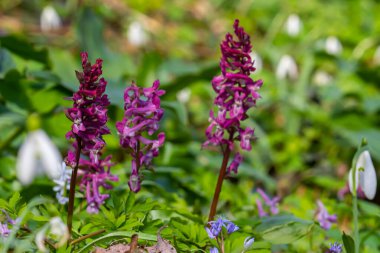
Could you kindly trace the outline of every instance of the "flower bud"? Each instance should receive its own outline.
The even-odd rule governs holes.
[[[302,23],[298,15],[294,14],[291,14],[286,21],[285,25],[285,29],[288,35],[294,37],[298,35],[299,34],[302,27]]]
[[[356,183],[355,192],[359,186],[360,186],[363,191],[366,198],[371,200],[375,197],[377,188],[377,183],[376,172],[373,164],[371,158],[369,151],[365,149],[359,156],[356,165],[356,172],[355,179]],[[351,193],[354,193],[352,178],[353,180],[353,174],[352,168],[349,173],[349,185]]]

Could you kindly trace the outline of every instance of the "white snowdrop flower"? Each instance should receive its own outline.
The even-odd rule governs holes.
[[[326,52],[331,55],[339,55],[342,51],[342,45],[338,38],[334,36],[330,36],[326,39],[325,48]]]
[[[67,227],[63,222],[60,217],[53,217],[49,222],[43,226],[41,230],[37,232],[35,239],[35,243],[36,243],[38,249],[42,252],[49,252],[45,245],[45,240],[49,235],[49,237],[53,237],[53,239],[57,240],[56,246],[58,247],[62,246],[66,243],[69,238],[69,232]]]
[[[302,28],[302,22],[299,16],[295,14],[291,14],[287,19],[285,25],[285,29],[288,35],[293,37],[297,36],[300,32]]]
[[[314,74],[313,78],[313,82],[319,86],[325,86],[331,83],[332,79],[333,79],[331,75],[324,71],[319,70]]]
[[[187,88],[180,90],[176,95],[178,101],[182,103],[187,103],[189,100],[191,96],[191,90]]]
[[[380,46],[378,46],[375,52],[373,57],[373,61],[375,65],[380,65]]]
[[[59,203],[63,205],[67,203],[69,199],[65,196],[66,190],[69,190],[70,188],[70,182],[72,171],[73,170],[69,167],[66,167],[66,166],[65,162],[62,162],[61,170],[61,174],[59,178],[53,180],[56,184],[53,189],[56,193],[56,197]]]
[[[355,176],[356,186],[355,193],[359,185],[363,191],[366,198],[371,200],[376,196],[377,183],[376,172],[373,164],[371,158],[369,151],[365,150],[359,156],[356,165],[356,174]],[[355,192],[353,189],[352,172],[352,168],[349,173],[349,185],[351,193]],[[362,167],[364,171],[359,170]]]
[[[127,36],[129,43],[135,46],[141,46],[146,44],[148,40],[148,36],[146,32],[146,31],[141,23],[137,21],[135,21],[131,23],[128,28]]]
[[[287,78],[293,79],[297,79],[298,75],[298,69],[295,61],[292,56],[287,55],[283,55],[285,56],[282,56],[277,67],[276,72],[276,77],[281,80]]]
[[[261,57],[256,52],[252,52],[251,51],[250,56],[253,62],[253,67],[255,67],[256,68],[255,73],[257,73],[261,71],[263,67],[263,61]]]
[[[35,176],[41,174],[46,173],[50,178],[55,179],[59,178],[61,175],[61,167],[62,159],[60,154],[56,146],[52,142],[43,130],[35,130],[37,131],[30,132],[21,146],[19,150],[16,165],[16,170],[17,176],[20,182],[25,185],[30,184],[33,180]]]
[[[51,6],[46,6],[42,11],[40,18],[40,27],[43,33],[44,32],[48,32],[59,29],[61,26],[61,20],[58,14],[55,9]]]

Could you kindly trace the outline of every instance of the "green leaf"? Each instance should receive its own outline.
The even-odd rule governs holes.
[[[48,64],[48,53],[46,49],[37,49],[30,43],[26,40],[26,38],[14,36],[15,35],[9,35],[11,36],[0,37],[0,42],[2,47],[6,48],[10,51],[24,59],[31,60],[33,60],[44,64]]]
[[[185,105],[179,102],[170,102],[164,101],[161,103],[165,110],[166,109],[170,109],[174,111],[178,117],[179,123],[186,126],[188,123],[188,114]]]
[[[20,73],[15,70],[10,70],[6,75],[2,81],[1,79],[0,86],[0,97],[4,98],[6,102],[6,106],[10,109],[12,109],[15,111],[25,111],[32,107],[31,106],[29,98],[26,93],[26,89],[30,82],[23,79]]]
[[[20,193],[19,192],[15,192],[12,196],[9,201],[9,207],[14,210],[16,210],[16,207],[18,203],[21,199]]]
[[[353,238],[348,235],[347,235],[343,232],[342,238],[343,242],[345,248],[347,253],[355,253],[355,243],[353,239]]]
[[[14,62],[13,62],[10,54],[8,51],[8,50],[0,48],[0,77],[1,77],[8,72],[7,71],[11,70],[11,69],[15,68],[15,66]]]
[[[131,191],[130,190],[128,196],[125,207],[125,212],[128,213],[130,212],[134,205],[135,201],[135,193],[134,193]]]
[[[276,244],[288,244],[293,242],[308,234],[312,229],[315,222],[303,220],[290,215],[285,215],[283,216],[275,216],[263,219],[261,224],[256,227],[255,231],[261,235],[263,239],[271,243]]]
[[[365,201],[358,200],[360,201],[358,201],[360,209],[364,214],[365,214],[369,216],[380,217],[380,207],[378,205]]]

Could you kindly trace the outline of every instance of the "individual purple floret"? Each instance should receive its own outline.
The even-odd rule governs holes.
[[[334,213],[334,215],[329,215],[326,208],[320,200],[317,201],[318,208],[316,213],[316,217],[319,222],[321,227],[326,230],[330,229],[332,223],[336,223],[337,221],[337,217]]]
[[[5,223],[4,224],[0,222],[0,237],[8,237],[11,232],[9,228],[8,229],[8,225],[9,224]]]
[[[211,239],[213,239],[219,236],[220,232],[222,231],[222,227],[225,227],[227,231],[228,234],[230,234],[238,230],[240,228],[237,226],[232,222],[226,219],[219,217],[216,221],[212,221],[208,222],[208,226],[205,228],[207,233]]]
[[[213,90],[217,93],[214,103],[218,108],[217,116],[212,109],[210,112],[210,124],[206,131],[207,141],[203,143],[203,148],[209,144],[217,146],[225,146],[233,151],[234,141],[240,142],[241,149],[251,151],[251,142],[254,138],[254,130],[248,127],[244,129],[241,125],[241,122],[248,118],[247,111],[256,104],[256,100],[260,98],[258,91],[263,84],[262,80],[254,81],[249,75],[255,71],[252,60],[250,55],[252,47],[249,36],[240,25],[237,19],[233,26],[236,39],[231,34],[227,34],[224,41],[220,44],[222,55],[220,66],[222,73],[220,76],[216,76],[212,81]],[[227,173],[233,172],[237,173],[239,164],[242,162],[242,157],[237,150],[236,155],[227,170]]]
[[[342,251],[342,245],[340,243],[336,242],[335,243],[331,244],[333,243],[330,243],[330,247],[328,251],[326,252],[329,253],[341,253]]]
[[[1,209],[2,213],[5,215],[6,219],[1,222],[0,223],[0,237],[5,238],[3,237],[8,237],[11,232],[11,229],[9,229],[8,225],[13,225],[11,226],[17,225],[15,224],[21,220],[19,218],[15,219],[12,219],[9,215],[5,210]]]
[[[278,207],[278,203],[280,199],[280,198],[276,196],[271,199],[261,188],[258,188],[257,191],[260,195],[264,201],[265,205],[269,207],[269,210],[272,215],[275,215],[279,213]],[[261,201],[258,199],[256,202],[260,218],[261,217],[268,216],[268,213],[265,212]]]
[[[87,211],[91,213],[97,213],[100,206],[109,195],[100,193],[100,187],[107,189],[112,188],[106,181],[116,181],[119,179],[110,173],[110,157],[101,160],[102,150],[106,144],[103,139],[103,135],[111,133],[106,125],[108,120],[107,113],[107,107],[110,103],[106,94],[104,94],[107,83],[104,78],[100,78],[102,71],[102,59],[97,59],[94,66],[88,61],[88,53],[81,53],[83,72],[76,71],[76,76],[80,83],[79,90],[69,99],[73,101],[73,107],[66,110],[66,116],[73,122],[72,129],[65,135],[69,139],[74,139],[73,147],[75,151],[69,151],[65,161],[68,167],[75,168],[76,164],[76,153],[79,147],[82,155],[79,163],[80,187],[85,193],[88,204]],[[88,156],[88,160],[82,158]]]
[[[157,135],[157,139],[152,140],[151,136],[158,130],[160,121],[164,112],[160,104],[160,97],[166,92],[158,89],[160,84],[157,79],[150,88],[140,88],[134,83],[125,89],[124,96],[125,106],[124,104],[125,113],[122,121],[116,123],[116,127],[119,135],[120,135],[120,145],[128,151],[132,155],[131,175],[128,184],[132,192],[138,192],[141,187],[141,180],[139,171],[141,167],[150,168],[152,163],[152,159],[159,155],[159,149],[163,144],[165,140],[165,134],[162,132]]]

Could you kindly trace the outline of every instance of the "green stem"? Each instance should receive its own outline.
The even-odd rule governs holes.
[[[356,193],[353,197],[353,211],[354,227],[354,231],[355,249],[355,253],[359,253],[360,243],[359,231],[358,222],[358,206],[357,201],[357,197]]]
[[[76,139],[77,141],[77,145],[76,156],[75,161],[76,159],[76,164],[73,170],[70,183],[69,201],[68,205],[67,224],[68,229],[71,239],[72,229],[72,220],[74,208],[75,194],[75,190],[77,174],[79,166],[80,155],[81,151],[81,140],[78,136]]]

